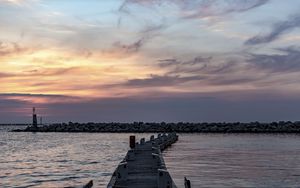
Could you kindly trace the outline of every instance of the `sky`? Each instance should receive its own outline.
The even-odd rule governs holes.
[[[237,122],[261,121],[266,122],[286,120],[296,121],[300,119],[300,1],[289,0],[115,0],[0,0],[0,123],[31,123],[31,109],[36,106],[38,115],[43,116],[44,122],[131,122],[135,121],[158,122]]]

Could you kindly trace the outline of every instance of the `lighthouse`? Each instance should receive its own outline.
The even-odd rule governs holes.
[[[32,121],[32,126],[35,128],[37,128],[37,116],[35,112],[35,107],[33,107]]]

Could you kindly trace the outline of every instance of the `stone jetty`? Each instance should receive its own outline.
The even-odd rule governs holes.
[[[295,122],[285,121],[279,121],[281,122],[263,123],[258,122],[244,123],[237,122],[235,123],[190,123],[186,122],[172,123],[146,123],[142,122],[126,123],[71,123],[73,122],[38,126],[29,126],[25,129],[21,130],[15,130],[15,132],[109,132],[124,133],[128,132],[135,133],[143,133],[147,132],[151,133],[158,132],[166,132],[189,133],[197,133],[195,132],[204,133],[300,133],[300,121]]]
[[[135,137],[133,136],[130,137],[130,145],[131,149],[127,153],[124,159],[120,162],[118,166],[114,172],[109,183],[107,187],[110,188],[177,188],[173,181],[167,169],[162,156],[162,151],[174,143],[178,140],[178,135],[175,133],[170,133],[168,134],[158,134],[158,137],[156,138],[152,135],[147,142],[144,137],[139,142],[135,143]]]

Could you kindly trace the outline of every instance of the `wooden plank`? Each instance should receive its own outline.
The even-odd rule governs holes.
[[[178,140],[178,136],[174,132],[169,134],[159,134],[157,138],[151,137],[149,141],[145,142],[145,139],[141,139],[140,143],[137,143],[133,149],[129,150],[125,158],[119,165],[113,174],[112,178],[107,187],[112,188],[161,188],[163,187],[176,188],[176,187],[168,172],[167,171],[161,152],[172,144]]]

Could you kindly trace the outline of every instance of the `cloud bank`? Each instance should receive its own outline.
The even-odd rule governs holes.
[[[165,0],[125,0],[119,8],[119,11],[123,11],[128,13],[130,6],[134,5],[147,6],[152,7],[165,5],[166,3],[171,4],[176,6],[180,9],[180,13],[183,18],[200,18],[212,16],[222,16],[222,15],[234,12],[242,12],[250,10],[266,4],[270,0]]]
[[[299,13],[294,11],[300,4],[296,1],[243,0],[145,0],[83,1],[61,1],[8,0],[0,2],[0,92],[1,118],[11,117],[14,111],[23,121],[30,116],[32,105],[42,109],[42,114],[47,114],[53,120],[102,121],[132,121],[136,120],[151,121],[216,121],[289,119],[294,120],[299,110],[300,83],[299,72],[300,57],[299,42]],[[270,32],[257,35],[258,31],[271,29]],[[256,24],[267,21],[274,24],[269,28],[269,24]],[[278,40],[287,33],[289,38]],[[274,12],[281,12],[275,16]]]
[[[274,24],[271,29],[271,32],[268,33],[263,35],[258,35],[253,37],[249,39],[244,43],[247,45],[255,45],[269,43],[274,41],[281,37],[283,35],[291,31],[296,28],[299,28],[300,26],[300,15],[293,15],[295,16],[291,16],[288,20],[281,21]]]

